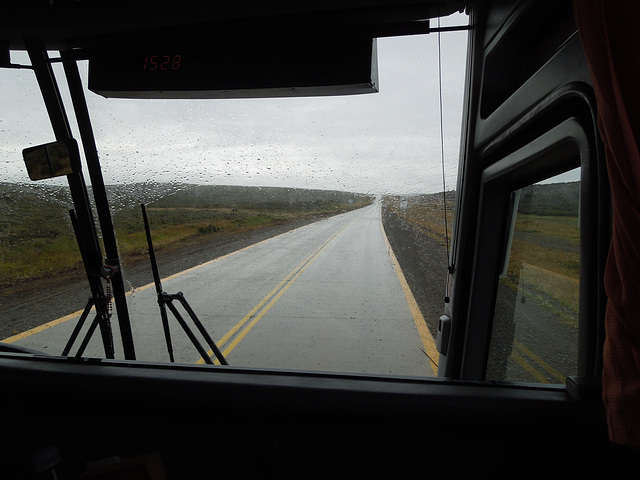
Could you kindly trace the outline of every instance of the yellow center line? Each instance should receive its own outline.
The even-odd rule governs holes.
[[[224,349],[223,355],[227,356],[249,332],[255,325],[269,310],[312,262],[310,261],[292,277],[290,281],[282,288],[260,312],[247,326],[241,333],[237,335],[231,343]],[[314,260],[320,252],[311,260]]]
[[[513,345],[522,353],[545,371],[550,376],[559,383],[565,383],[565,377],[559,372],[552,367],[541,358],[517,340],[514,340]],[[528,360],[520,355],[515,350],[511,352],[514,360],[524,368],[531,373],[529,368],[525,367],[522,362],[527,362],[534,370],[536,367],[528,362]],[[534,377],[541,383],[550,383],[542,374],[534,375]],[[541,376],[544,380],[539,380]]]
[[[271,308],[306,269],[335,238],[357,219],[353,219],[336,232],[317,249],[307,257],[297,266],[272,290],[217,342],[216,344],[223,354],[226,357],[252,329],[257,323]],[[204,363],[204,359],[202,357],[195,363],[200,364]],[[235,335],[232,342],[227,345],[227,342]],[[210,349],[208,353],[210,357],[214,354]],[[215,360],[214,364],[219,364],[219,360]],[[236,333],[243,327],[245,328],[239,333]]]
[[[426,322],[414,297],[404,275],[385,233],[381,217],[380,224],[382,232],[387,248],[388,252],[402,289],[424,348],[425,353],[429,359],[434,376],[437,376],[439,357],[439,353],[435,342],[427,326]]]
[[[545,376],[540,373],[521,353],[514,349],[511,354],[511,358],[527,372],[532,375],[537,383],[549,383]]]

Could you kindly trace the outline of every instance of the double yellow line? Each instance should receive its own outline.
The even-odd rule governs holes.
[[[317,249],[307,257],[297,266],[272,290],[217,342],[216,345],[222,352],[226,358],[229,354],[252,329],[289,288],[296,280],[315,260],[337,236],[347,228],[355,219],[345,225],[336,232]],[[195,363],[200,364],[204,363],[204,359],[202,357]],[[210,349],[208,353],[210,357],[214,354]],[[217,360],[213,363],[219,364]]]
[[[522,344],[522,343],[514,339],[513,347],[511,355],[512,359],[526,371],[533,376],[537,383],[555,383],[564,384],[566,379],[562,374],[547,364],[544,360]],[[550,382],[549,378],[553,379]]]

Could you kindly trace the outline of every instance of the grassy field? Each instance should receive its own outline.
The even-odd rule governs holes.
[[[575,324],[578,312],[579,295],[579,249],[580,239],[577,218],[578,184],[555,184],[551,185],[536,185],[523,191],[512,242],[507,274],[500,282],[515,290],[520,288],[525,294],[569,323]],[[384,198],[385,207],[418,230],[445,245],[447,229],[450,238],[454,222],[455,202],[454,191],[446,194],[446,225],[445,220],[445,206],[442,194],[420,195],[404,197],[392,196]]]
[[[576,324],[578,317],[580,264],[579,259],[579,246],[580,238],[576,216],[549,216],[518,214],[506,277],[500,280],[515,291],[519,288],[528,296],[533,298],[569,323]]]
[[[299,219],[337,213],[361,207],[372,202],[370,197],[342,192],[308,191],[293,189],[265,189],[245,187],[210,187],[155,185],[152,192],[147,185],[143,193],[141,186],[129,186],[128,190],[112,189],[113,221],[120,254],[123,259],[147,253],[147,245],[140,206],[140,198],[146,203],[155,249],[161,249],[178,245],[182,242],[204,240],[214,235],[237,234]],[[66,188],[49,187],[36,184],[22,185],[0,183],[0,287],[9,287],[19,282],[38,277],[50,276],[81,267],[81,259],[69,217],[69,209],[72,205]]]

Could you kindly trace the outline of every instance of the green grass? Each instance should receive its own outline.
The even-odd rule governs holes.
[[[576,216],[546,216],[518,214],[506,278],[501,281],[510,287],[516,289],[520,286],[527,295],[537,299],[540,304],[553,311],[568,323],[576,324],[579,306],[579,276],[580,272],[579,251],[580,237]]]
[[[578,224],[576,216],[571,216],[549,215],[545,216],[519,213],[517,218],[516,227],[516,231],[537,234],[547,238],[553,238],[566,243],[568,245],[575,247],[579,246],[580,241]]]
[[[68,211],[64,204],[64,193],[31,188],[25,195],[18,187],[10,188],[2,185],[0,201],[0,286],[6,286],[21,280],[50,275],[76,267],[81,264],[81,259],[72,229]]]
[[[0,258],[0,285],[9,285],[21,280],[52,275],[81,266],[81,258],[74,238],[59,237],[53,240],[35,238],[29,239],[7,248],[2,244],[2,254]]]

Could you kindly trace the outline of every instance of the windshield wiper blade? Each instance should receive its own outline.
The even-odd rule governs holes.
[[[178,292],[175,294],[169,294],[163,291],[152,242],[148,218],[147,215],[145,205],[141,203],[141,206],[145,229],[148,244],[149,254],[157,295],[157,299],[160,309],[164,332],[171,363],[174,362],[173,350],[166,307],[168,307],[206,363],[212,364],[213,362],[209,354],[204,348],[186,322],[173,303],[174,299],[180,303],[190,317],[218,360],[223,365],[228,365],[227,361],[193,310],[188,303],[182,292]]]

